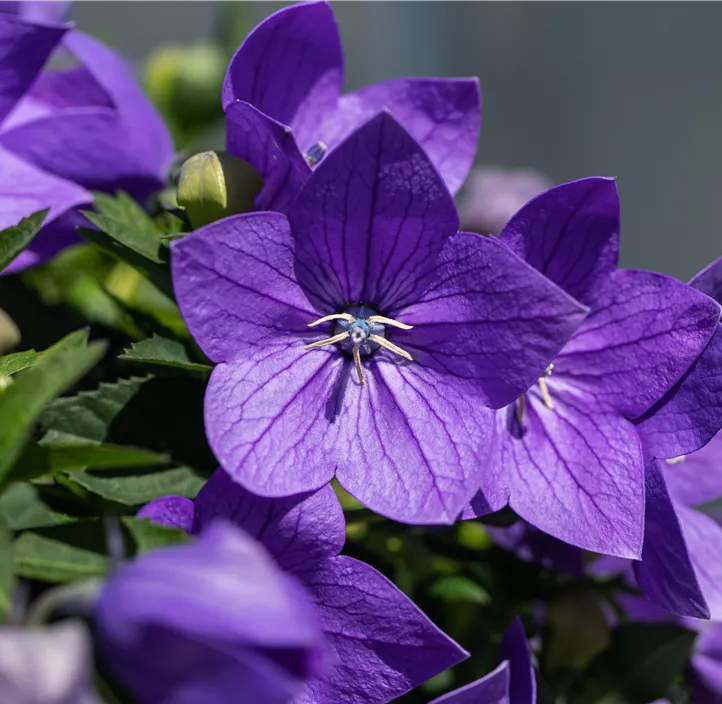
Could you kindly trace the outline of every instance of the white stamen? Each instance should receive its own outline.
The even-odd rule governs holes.
[[[370,334],[369,339],[392,352],[405,358],[410,361],[413,361],[411,354],[389,341],[385,338],[374,334]]]
[[[325,316],[317,320],[312,322],[307,325],[309,327],[313,327],[323,323],[328,322],[334,320],[345,320],[349,322],[349,323],[353,323],[355,319],[353,316],[347,313],[343,313],[339,314],[333,314]]]
[[[343,340],[349,337],[349,332],[344,332],[326,339],[306,345],[303,349],[308,350],[318,348],[329,345],[334,344]]]

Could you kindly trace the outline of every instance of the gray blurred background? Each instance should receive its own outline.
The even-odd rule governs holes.
[[[483,122],[477,162],[511,167],[532,166],[560,182],[591,175],[616,175],[622,202],[622,253],[624,266],[654,269],[686,279],[721,253],[722,171],[722,4],[712,3],[362,2],[337,2],[334,6],[346,49],[346,90],[397,76],[479,76],[484,100]],[[139,63],[162,44],[193,42],[210,36],[217,24],[220,2],[95,2],[78,2],[71,12],[79,27],[110,42]],[[248,16],[254,23],[282,5],[257,2],[248,5]]]

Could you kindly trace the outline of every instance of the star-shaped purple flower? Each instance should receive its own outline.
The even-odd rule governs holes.
[[[500,664],[496,669],[478,680],[434,700],[431,704],[536,704],[536,682],[527,640],[521,620],[517,617],[508,628],[503,637],[499,654]]]
[[[16,224],[20,218],[49,206],[51,210],[44,229],[9,268],[10,272],[44,261],[77,239],[75,226],[86,223],[77,213],[74,206],[91,203],[92,197],[84,188],[112,192],[122,189],[141,201],[164,185],[173,150],[168,130],[136,82],[128,66],[110,49],[93,38],[71,29],[71,25],[36,22],[9,15],[0,15],[0,44],[3,78],[0,82],[0,199],[7,204],[0,217],[0,229]],[[43,69],[45,62],[56,50],[72,55],[79,63],[67,69]]]
[[[140,704],[156,704],[160,702],[197,702],[205,704],[227,704],[243,693],[244,700],[256,704],[285,704],[303,688],[304,681],[319,671],[323,657],[323,639],[312,607],[298,582],[280,570],[262,546],[227,521],[219,520],[208,526],[195,543],[155,550],[122,567],[103,587],[93,613],[100,650],[115,674]]]
[[[167,497],[150,502],[138,515],[162,523],[178,526],[196,534],[219,517],[232,521],[263,543],[280,567],[302,582],[313,603],[329,648],[324,669],[309,683],[305,694],[294,700],[295,704],[368,704],[388,702],[467,657],[467,653],[444,634],[391,582],[369,565],[339,554],[345,539],[345,524],[341,507],[331,487],[327,486],[315,493],[280,499],[266,499],[252,494],[233,482],[224,471],[218,470],[200,492],[195,502],[179,497]]]
[[[634,421],[659,402],[692,367],[718,327],[720,308],[713,300],[673,278],[646,271],[618,269],[619,229],[619,204],[614,179],[589,178],[555,187],[532,200],[515,215],[501,233],[500,241],[592,310],[573,337],[534,386],[522,397],[498,415],[499,444],[493,473],[482,475],[482,492],[472,501],[472,516],[501,508],[506,502],[529,523],[556,537],[588,550],[631,558],[641,557],[644,529],[645,481],[642,442]]]
[[[269,17],[251,32],[230,62],[223,90],[223,105],[227,119],[227,150],[251,163],[263,176],[264,186],[256,201],[258,210],[285,211],[324,153],[341,143],[351,132],[383,109],[389,109],[404,127],[419,141],[453,193],[461,186],[473,161],[481,122],[479,89],[477,79],[397,79],[369,86],[341,97],[343,77],[343,54],[339,33],[330,5],[326,2],[310,2],[284,8]]]
[[[424,151],[388,113],[380,113],[321,161],[286,216],[276,213],[245,214],[218,221],[173,244],[172,272],[178,302],[189,329],[208,357],[218,364],[211,377],[205,400],[206,433],[221,466],[247,489],[264,496],[285,496],[318,488],[336,476],[345,489],[370,508],[396,520],[420,523],[453,522],[478,486],[480,473],[487,471],[495,421],[489,408],[507,405],[537,378],[583,319],[586,309],[493,239],[456,232],[459,223],[451,195]]]

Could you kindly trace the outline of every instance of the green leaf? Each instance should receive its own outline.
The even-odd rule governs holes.
[[[88,337],[88,333],[87,329],[81,329],[67,335],[48,349],[39,353],[34,350],[23,351],[0,357],[0,376],[3,375],[9,376],[34,366],[44,356],[62,349],[78,349],[84,347],[87,343]]]
[[[0,271],[4,270],[25,248],[40,230],[50,209],[45,209],[20,220],[17,225],[7,228],[0,232]]]
[[[130,250],[156,264],[164,264],[167,260],[168,251],[161,239],[162,234],[156,227],[152,220],[141,207],[129,196],[121,190],[115,197],[107,194],[98,192],[94,193],[94,207],[97,212],[83,211],[84,216],[114,240]]]
[[[15,580],[13,565],[12,538],[10,532],[4,522],[0,520],[0,620],[6,621],[7,617],[11,610],[12,604],[12,596]]]
[[[133,344],[120,355],[119,359],[127,360],[135,362],[167,366],[193,371],[210,373],[212,366],[191,361],[186,349],[181,342],[153,335],[153,337]]]
[[[611,647],[594,659],[583,675],[578,686],[570,692],[568,700],[571,704],[644,704],[659,699],[666,698],[668,689],[680,674],[688,661],[697,634],[674,624],[643,624],[635,623],[620,626],[613,631]]]
[[[122,379],[114,383],[101,383],[97,389],[92,391],[83,391],[75,396],[55,399],[41,415],[40,422],[46,428],[70,435],[104,442],[107,436],[110,426],[123,409],[136,397],[144,383],[148,382],[152,377],[140,378]]]
[[[98,472],[86,471],[73,473],[73,480],[88,490],[106,499],[131,506],[136,506],[166,495],[174,495],[194,498],[205,482],[204,478],[195,473],[191,468],[183,466],[157,470],[122,470]]]
[[[187,542],[192,538],[182,530],[154,523],[149,520],[130,517],[123,517],[120,522],[127,530],[131,539],[131,546],[132,554],[141,554],[148,551],[171,545],[175,545]]]
[[[449,575],[441,578],[435,581],[429,589],[430,596],[450,602],[466,602],[485,605],[490,604],[490,597],[487,591],[478,584],[465,576],[457,575]]]
[[[48,498],[45,494],[45,488],[33,484],[19,483],[12,485],[0,495],[0,514],[12,531],[21,531],[31,528],[46,527],[74,522],[76,520],[56,510],[48,502]]]
[[[70,349],[60,348],[47,353],[35,367],[26,371],[0,395],[0,480],[3,480],[22,450],[28,437],[46,405],[54,398],[74,383],[99,361],[106,349],[106,344],[99,342],[95,342],[82,349]]]

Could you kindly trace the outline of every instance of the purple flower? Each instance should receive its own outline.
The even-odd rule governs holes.
[[[227,149],[250,163],[262,174],[264,186],[256,201],[257,209],[285,211],[311,173],[311,168],[326,152],[341,143],[350,133],[383,109],[388,109],[421,144],[453,192],[461,186],[473,161],[480,128],[480,96],[477,79],[397,79],[370,86],[341,97],[343,77],[343,56],[339,33],[330,5],[324,1],[294,5],[276,12],[254,29],[231,60],[223,89],[223,105],[227,119]]]
[[[343,487],[373,510],[397,520],[420,523],[453,522],[478,486],[480,473],[487,471],[495,418],[489,408],[507,405],[540,375],[583,318],[586,310],[496,241],[473,234],[456,234],[458,219],[451,195],[423,150],[388,113],[380,113],[329,154],[314,171],[286,217],[277,213],[242,214],[216,222],[173,244],[172,271],[178,303],[191,332],[216,367],[207,390],[205,406],[206,435],[222,467],[247,489],[264,496],[285,496],[322,487],[336,475]]]
[[[431,704],[536,704],[536,682],[527,641],[521,620],[517,617],[509,627],[503,637],[499,655],[501,662],[495,670],[478,680],[434,700]]]
[[[330,650],[323,671],[309,683],[305,694],[293,702],[297,704],[379,703],[388,702],[465,658],[467,654],[444,634],[393,584],[369,565],[339,554],[345,538],[343,513],[331,487],[327,486],[315,493],[275,500],[255,496],[232,481],[224,471],[218,470],[200,492],[195,502],[179,497],[168,497],[154,501],[143,509],[140,515],[161,523],[171,522],[177,525],[179,515],[187,515],[186,529],[195,533],[219,517],[231,520],[263,543],[280,567],[302,583],[313,602]]]
[[[100,700],[92,690],[91,681],[93,668],[91,638],[85,626],[79,622],[66,621],[40,629],[24,629],[12,627],[0,628],[0,701],[9,704],[100,704]]]
[[[202,702],[206,704],[226,704],[237,699],[239,691],[253,704],[284,704],[302,689],[304,680],[318,672],[323,657],[322,640],[312,608],[298,582],[280,571],[261,545],[226,521],[220,520],[207,527],[195,543],[155,550],[122,567],[106,584],[99,597],[94,614],[100,648],[111,668],[140,704],[163,702]]]
[[[507,502],[526,521],[555,537],[588,550],[631,558],[640,558],[644,533],[645,464],[639,432],[633,422],[659,401],[688,372],[718,327],[720,306],[699,291],[669,277],[646,271],[617,269],[619,241],[619,204],[614,179],[591,178],[560,185],[538,196],[515,215],[502,232],[500,241],[592,310],[579,329],[534,386],[525,395],[497,415],[500,440],[493,472],[482,475],[482,492],[473,500],[471,514],[479,515],[502,507]]]
[[[466,229],[484,234],[499,235],[503,228],[514,214],[531,199],[553,186],[551,180],[542,173],[529,169],[505,169],[491,166],[474,168],[466,182],[459,211],[462,226]]]
[[[73,208],[80,204],[89,204],[92,198],[85,188],[113,192],[121,188],[141,201],[163,186],[173,153],[170,136],[160,117],[137,85],[130,70],[116,54],[95,39],[76,31],[69,31],[70,25],[36,23],[9,15],[0,15],[0,45],[4,78],[0,90],[0,195],[9,204],[4,208],[0,228],[16,224],[20,218],[50,205],[49,224],[7,270],[15,271],[47,259],[76,239],[75,226],[84,222]],[[70,53],[79,63],[71,68],[42,70],[45,61],[61,42],[63,50]]]

